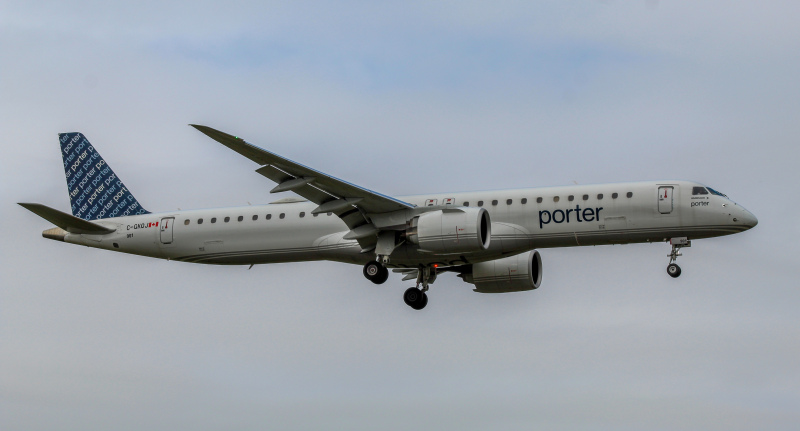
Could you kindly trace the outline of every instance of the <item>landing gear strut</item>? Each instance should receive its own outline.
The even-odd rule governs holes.
[[[428,304],[428,298],[426,293],[429,289],[429,285],[435,281],[436,277],[436,268],[428,266],[421,266],[418,271],[417,280],[417,286],[409,288],[405,291],[403,297],[406,304],[416,310],[421,310]],[[419,288],[421,284],[423,288]]]
[[[691,242],[688,238],[684,237],[680,237],[678,238],[671,238],[670,243],[672,247],[671,253],[667,256],[670,257],[670,262],[667,268],[667,272],[671,277],[676,278],[681,275],[681,268],[675,263],[678,257],[681,256],[680,249],[684,247],[691,247]]]
[[[385,266],[378,262],[374,261],[371,261],[364,265],[363,273],[365,277],[371,281],[376,284],[381,284],[388,280],[389,272]]]

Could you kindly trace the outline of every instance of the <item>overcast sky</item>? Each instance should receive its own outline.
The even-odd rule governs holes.
[[[3,1],[0,5],[0,127],[4,154],[0,158],[0,213],[4,222],[0,261],[0,430],[147,430],[379,429],[794,430],[800,428],[800,319],[798,199],[791,193],[800,181],[800,34],[798,1],[708,1],[366,2],[156,2]],[[478,294],[452,274],[438,278],[421,313],[407,307],[400,297],[409,284],[395,275],[379,287],[363,278],[360,267],[324,262],[242,267],[203,266],[118,254],[42,239],[40,232],[52,226],[15,204],[34,201],[69,211],[57,133],[82,131],[149,211],[266,203],[273,184],[254,172],[255,165],[187,126],[188,122],[209,125],[348,181],[391,195],[675,178],[700,181],[720,190],[758,216],[759,226],[742,234],[694,242],[679,261],[684,275],[672,280],[666,273],[668,245],[656,244],[542,250],[545,280],[538,291],[500,295]]]

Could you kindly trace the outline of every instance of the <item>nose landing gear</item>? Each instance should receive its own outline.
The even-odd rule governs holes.
[[[681,257],[680,249],[684,247],[691,247],[691,242],[688,238],[684,237],[679,237],[677,238],[671,238],[670,243],[672,247],[671,253],[667,256],[670,257],[670,262],[667,268],[667,272],[671,277],[676,278],[681,275],[681,268],[675,263],[680,255]]]
[[[677,264],[673,263],[670,263],[667,268],[667,272],[671,277],[676,278],[681,275],[681,269]]]

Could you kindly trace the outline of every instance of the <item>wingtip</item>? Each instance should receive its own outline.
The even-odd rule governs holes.
[[[195,124],[189,124],[190,126],[203,133],[209,136],[214,133],[225,133],[211,127],[203,125]]]
[[[188,124],[207,136],[208,136],[217,141],[222,142],[220,139],[233,139],[239,141],[245,141],[241,137],[229,134],[213,128],[208,126],[192,124]]]

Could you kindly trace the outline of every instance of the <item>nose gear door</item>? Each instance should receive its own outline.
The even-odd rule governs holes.
[[[658,209],[661,214],[668,214],[672,212],[673,208],[673,186],[661,186],[658,190],[659,194],[658,199]]]

